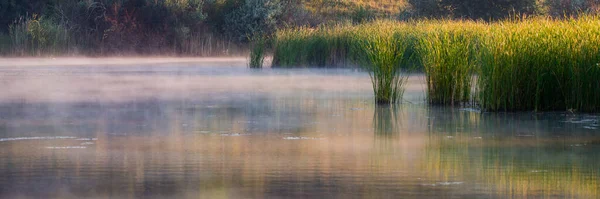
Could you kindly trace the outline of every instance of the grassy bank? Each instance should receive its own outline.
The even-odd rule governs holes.
[[[427,79],[428,103],[452,105],[472,101],[487,111],[517,111],[534,110],[538,111],[563,110],[592,112],[600,110],[600,83],[597,79],[600,75],[600,18],[593,16],[586,16],[575,19],[561,20],[545,18],[536,18],[509,20],[490,23],[475,21],[430,20],[405,22],[378,21],[360,25],[340,25],[327,27],[286,29],[275,33],[273,67],[309,67],[348,66],[359,65],[371,72],[377,100],[377,79],[396,75],[396,68],[417,68],[425,72]],[[382,39],[396,43],[387,45],[402,48],[391,53],[387,47],[378,49],[364,43],[373,42],[373,38]],[[380,60],[368,59],[366,63],[361,61],[367,51],[375,51],[371,54],[384,55],[389,62],[383,64]],[[380,64],[377,70],[388,66],[390,72],[377,73],[372,66]],[[472,83],[475,76],[478,80],[476,84]],[[395,91],[391,88],[385,88],[391,92]]]

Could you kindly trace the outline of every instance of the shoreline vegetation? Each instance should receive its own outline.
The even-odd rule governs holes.
[[[392,72],[379,73],[380,70],[396,71],[387,68],[422,71],[426,74],[428,103],[433,104],[451,105],[468,103],[478,106],[486,111],[569,111],[594,112],[600,109],[600,64],[600,16],[587,15],[576,18],[561,20],[544,17],[523,18],[492,22],[465,20],[418,20],[406,22],[390,21],[386,20],[354,25],[325,26],[317,28],[297,28],[278,31],[273,42],[273,67],[326,66],[357,64],[369,71],[375,84],[378,79],[385,79],[390,82],[395,82],[388,75],[403,76]],[[397,100],[389,100],[379,95],[381,91],[374,85],[375,101],[385,103],[392,103]],[[378,58],[368,57],[367,62],[359,60],[366,55],[378,54]],[[384,38],[401,38],[403,39],[384,42],[380,42]],[[401,84],[399,88],[383,88],[391,92],[401,88]],[[402,49],[394,49],[390,46],[398,46]]]
[[[0,56],[18,57],[37,56],[90,56],[94,57],[115,56],[249,56],[248,67],[259,68],[268,63],[275,67],[362,67],[368,71],[372,79],[375,101],[379,104],[391,104],[401,102],[406,80],[410,72],[421,71],[426,75],[428,103],[436,105],[468,105],[478,107],[486,111],[549,111],[592,112],[600,110],[600,83],[596,78],[600,76],[600,17],[593,15],[600,11],[600,4],[595,1],[529,0],[502,1],[496,0],[406,0],[393,2],[378,0],[357,1],[323,0],[164,0],[53,0],[47,1],[24,0],[0,2]],[[272,61],[263,60],[272,54]]]

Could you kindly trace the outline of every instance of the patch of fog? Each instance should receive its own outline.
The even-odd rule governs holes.
[[[96,138],[78,138],[74,140],[81,141],[95,141],[99,139]]]
[[[595,130],[599,128],[597,127],[600,127],[600,122],[598,116],[584,116],[584,118],[578,119],[571,118],[561,122],[573,124],[578,124],[582,125],[582,128],[591,130]]]
[[[46,149],[85,149],[88,147],[82,146],[48,146],[50,147],[46,147]]]
[[[357,96],[364,98],[372,95],[372,85],[366,72],[358,73],[340,69],[304,69],[296,71],[280,70],[248,70],[246,58],[150,58],[110,58],[90,59],[86,58],[28,59],[0,59],[0,66],[6,63],[0,70],[0,75],[7,84],[0,84],[0,90],[6,91],[0,96],[0,102],[62,103],[81,102],[102,103],[125,102],[147,100],[174,100],[189,99],[194,100],[228,98],[234,93],[242,95],[253,94],[271,94],[275,96],[289,96],[308,95],[320,97],[337,97],[339,93],[343,93],[344,97]],[[423,96],[425,83],[423,75],[414,75],[409,78],[405,96],[416,102],[411,96]],[[372,100],[361,100],[360,104],[371,104]],[[111,68],[105,65],[119,64]],[[214,106],[207,106],[219,109],[224,107]],[[362,110],[355,106],[353,110]],[[176,64],[183,62],[190,64]]]
[[[309,137],[285,137],[282,139],[287,140],[323,140],[327,138],[325,138]]]
[[[532,170],[529,172],[534,173],[544,173],[549,171],[547,170]]]
[[[48,136],[44,137],[23,137],[5,138],[0,138],[0,142],[12,141],[31,140],[46,140],[65,139],[77,139],[77,137],[67,136]]]
[[[255,121],[237,121],[237,123],[242,124],[255,124],[259,122]]]
[[[91,142],[84,142],[79,145],[92,145],[95,143]]]
[[[460,185],[465,183],[463,182],[458,181],[456,182],[439,182],[431,184],[420,184],[423,186],[443,186]]]
[[[536,135],[532,134],[528,134],[520,133],[515,136],[520,137],[533,137]]]
[[[436,184],[444,186],[453,185],[459,185],[465,183],[463,182],[439,182]]]
[[[590,118],[586,118],[588,119],[574,120],[570,120],[562,121],[566,123],[579,124],[596,124],[598,123],[598,119],[592,118],[594,119]]]
[[[481,113],[481,110],[480,109],[472,108],[462,108],[458,110],[461,111],[468,112]]]
[[[251,134],[247,134],[233,133],[229,134],[231,133],[223,133],[225,134],[221,134],[221,136],[230,137],[235,137],[244,136],[248,136]]]

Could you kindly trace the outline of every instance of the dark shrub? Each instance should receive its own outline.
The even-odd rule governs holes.
[[[437,18],[442,17],[477,19],[491,20],[502,19],[512,15],[531,14],[537,12],[538,6],[535,0],[408,0],[417,16]]]
[[[578,15],[582,13],[598,13],[600,4],[600,0],[548,0],[545,2],[548,9],[549,15],[556,17],[574,16]]]
[[[279,0],[245,0],[241,6],[233,10],[232,12],[225,16],[225,25],[224,29],[227,35],[236,40],[241,41],[248,41],[248,38],[252,38],[261,35],[267,35],[273,33],[277,26],[279,17],[281,16],[282,4]]]
[[[412,17],[438,18],[444,17],[449,15],[449,10],[444,8],[443,7],[441,1],[443,0],[408,0],[408,2],[411,6],[409,15]]]
[[[358,6],[360,7],[354,9],[351,15],[351,18],[354,23],[361,23],[373,20],[376,18],[375,13],[376,12],[368,8],[362,6]]]

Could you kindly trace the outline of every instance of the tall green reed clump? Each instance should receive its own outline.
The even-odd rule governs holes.
[[[491,25],[489,34],[484,41],[481,57],[481,65],[479,73],[479,86],[480,92],[479,102],[484,109],[491,111],[507,111],[534,110],[538,111],[557,110],[600,111],[600,67],[600,20],[596,17],[583,17],[564,21],[548,19],[527,19],[501,22]]]
[[[11,46],[14,54],[21,55],[61,54],[68,52],[69,38],[68,29],[63,25],[57,23],[49,19],[35,15],[30,18],[22,18],[9,27],[9,34],[12,42]]]
[[[347,63],[358,64],[365,67],[371,75],[375,97],[378,103],[388,103],[397,102],[401,97],[406,79],[405,73],[400,73],[406,68],[422,66],[427,77],[427,92],[429,103],[434,104],[452,105],[473,99],[486,111],[540,111],[555,110],[600,111],[600,83],[597,79],[600,75],[600,18],[596,16],[584,16],[576,19],[558,20],[542,18],[518,19],[488,23],[468,21],[443,21],[391,22],[376,21],[366,24],[351,26],[342,25],[330,27],[290,29],[277,32],[274,44],[274,66],[325,66],[337,63]],[[473,86],[475,79],[477,84]]]
[[[257,37],[253,38],[251,42],[250,57],[249,67],[252,68],[262,68],[263,66],[266,49],[266,45],[267,39],[263,36],[255,36]]]
[[[484,31],[484,27],[473,22],[432,21],[428,21],[418,25],[420,30],[419,43],[417,46],[419,56],[426,76],[427,90],[427,99],[430,104],[455,105],[455,103],[468,102],[471,98],[472,82],[477,60],[478,32]]]
[[[288,29],[279,31],[275,34],[274,43],[273,67],[330,67],[348,64],[349,59],[348,55],[350,48],[350,33],[356,28],[346,25],[336,25],[332,27],[322,26],[318,28],[310,28],[304,27],[293,29]]]
[[[376,103],[383,104],[397,103],[402,99],[404,92],[404,87],[409,76],[408,73],[411,63],[412,49],[415,42],[415,38],[409,27],[404,24],[395,25],[390,22],[377,22],[361,26],[352,34],[352,46],[351,51],[356,62],[367,70],[371,79]]]

